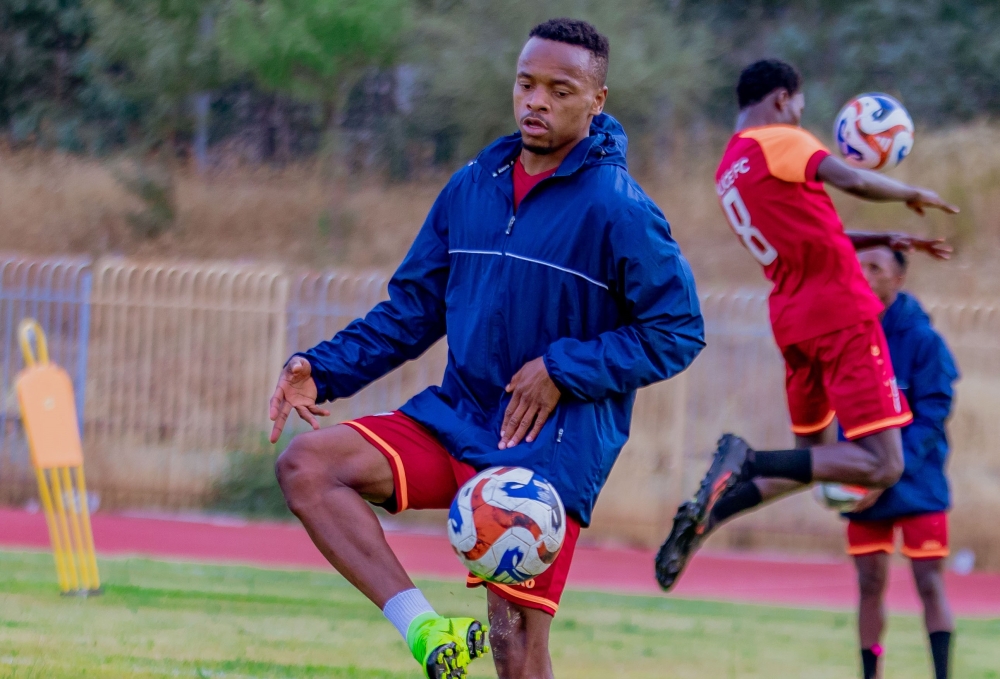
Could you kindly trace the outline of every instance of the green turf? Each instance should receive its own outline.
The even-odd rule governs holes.
[[[0,677],[50,679],[142,677],[398,678],[419,676],[401,640],[377,610],[336,574],[170,563],[136,559],[101,561],[106,595],[85,601],[57,596],[50,556],[38,553],[0,552]],[[711,679],[792,677],[843,679],[857,675],[852,614],[643,597],[569,592],[553,625],[552,652],[557,675],[564,679],[664,677]],[[1000,621],[961,621],[953,676],[964,679],[1000,678]],[[887,677],[929,677],[924,636],[916,617],[894,617],[886,645],[888,653]],[[423,590],[441,613],[481,615],[485,607],[481,590],[467,591],[461,583],[421,582]],[[474,665],[473,677],[495,677],[489,658]]]

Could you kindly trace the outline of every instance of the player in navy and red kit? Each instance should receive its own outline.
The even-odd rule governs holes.
[[[399,632],[428,679],[460,679],[471,662],[485,652],[485,625],[472,618],[440,615],[414,584],[387,542],[370,502],[390,511],[448,508],[459,487],[478,471],[495,466],[522,466],[551,483],[565,504],[567,537],[549,569],[518,585],[486,582],[486,601],[497,676],[506,679],[553,677],[548,636],[565,584],[579,530],[589,525],[594,504],[628,436],[635,390],[684,371],[704,345],[702,319],[693,278],[660,211],[627,172],[627,138],[620,124],[604,112],[609,43],[590,23],[569,19],[554,19],[534,27],[519,57],[511,98],[519,130],[492,143],[453,176],[441,192],[411,248],[389,283],[387,299],[329,339],[287,361],[269,406],[275,442],[293,409],[317,430],[295,436],[275,467],[285,498],[327,560],[376,606]],[[439,385],[428,387],[396,410],[320,429],[316,416],[328,413],[318,404],[350,396],[408,360],[415,359],[443,336],[448,340],[448,363]]]
[[[959,377],[957,366],[943,338],[937,332],[916,297],[903,291],[908,261],[903,253],[883,247],[861,250],[858,255],[866,279],[886,309],[880,317],[891,353],[893,369],[914,413],[913,422],[902,429],[905,467],[900,481],[885,491],[869,509],[848,514],[848,553],[853,557],[858,574],[859,596],[858,626],[863,679],[877,679],[884,654],[881,645],[886,622],[884,599],[888,583],[890,555],[894,552],[895,532],[902,533],[902,553],[910,560],[913,577],[921,602],[936,679],[948,679],[954,620],[945,592],[944,569],[949,550],[947,511],[950,507],[950,491],[945,469],[950,450],[945,424],[952,410],[953,384]]]
[[[823,183],[868,200],[902,202],[921,215],[926,207],[958,212],[932,191],[907,185],[870,171],[855,169],[831,155],[817,139],[799,126],[804,105],[799,76],[792,66],[772,59],[753,63],[742,72],[737,89],[740,109],[736,130],[725,151],[716,174],[717,195],[731,227],[773,284],[769,302],[773,334],[786,362],[786,391],[796,449],[777,451],[754,451],[737,436],[725,434],[695,498],[680,506],[671,532],[656,558],[657,579],[666,590],[674,585],[692,553],[713,528],[733,516],[816,481],[837,482],[882,490],[897,482],[905,466],[899,428],[912,422],[912,412],[898,389],[879,317],[883,307],[862,274],[854,248],[884,246],[902,250],[918,249],[945,260],[952,250],[940,240],[922,240],[902,234],[846,233]],[[849,440],[837,442],[837,420]],[[874,503],[878,493],[873,491],[867,499]]]

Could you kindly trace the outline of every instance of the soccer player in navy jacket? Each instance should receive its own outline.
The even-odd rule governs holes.
[[[883,246],[858,252],[865,277],[886,308],[881,318],[899,388],[905,394],[915,419],[901,430],[905,465],[901,480],[883,492],[869,509],[848,515],[848,549],[856,564],[860,589],[859,632],[864,679],[879,677],[880,644],[885,626],[884,599],[896,529],[902,533],[902,553],[911,560],[914,580],[921,599],[937,679],[947,679],[951,640],[954,622],[945,593],[943,573],[948,549],[948,524],[946,511],[950,508],[950,494],[945,469],[949,448],[945,425],[951,411],[954,381],[959,377],[953,357],[916,298],[903,291],[907,265],[905,255]]]
[[[542,679],[553,676],[547,642],[580,528],[589,524],[594,503],[628,435],[636,389],[684,371],[704,345],[704,329],[693,279],[661,212],[627,172],[625,130],[603,110],[607,94],[608,41],[582,20],[555,19],[535,27],[521,54],[512,86],[517,133],[497,140],[453,176],[440,194],[408,254],[389,283],[389,299],[327,341],[288,361],[271,402],[274,442],[293,408],[317,430],[297,436],[278,460],[277,475],[287,501],[328,561],[379,608],[401,633],[429,678],[462,678],[471,659],[483,653],[483,626],[473,619],[438,616],[412,582],[387,543],[369,502],[393,511],[448,507],[459,487],[479,470],[495,466],[527,467],[555,485],[568,514],[566,541],[549,570],[520,586],[487,583],[491,642],[500,679]],[[396,411],[319,429],[315,416],[326,413],[317,403],[347,397],[447,336],[448,364],[441,383],[418,394]]]

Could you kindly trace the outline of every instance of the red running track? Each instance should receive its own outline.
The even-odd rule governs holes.
[[[131,555],[210,562],[240,563],[276,567],[323,569],[330,568],[299,525],[196,518],[98,514],[91,518],[98,552],[104,556]],[[672,597],[804,607],[847,609],[855,607],[857,595],[853,567],[848,560],[810,560],[754,556],[738,553],[698,553]],[[652,576],[652,551],[578,546],[569,578],[569,588],[652,595],[661,594]],[[387,538],[406,569],[413,575],[464,579],[465,574],[444,536],[388,531]],[[947,579],[949,598],[958,616],[1000,617],[1000,574],[974,573],[963,577],[949,572]],[[43,514],[0,508],[0,548],[48,548],[48,536]],[[906,566],[894,566],[887,599],[890,610],[911,613],[921,610]]]

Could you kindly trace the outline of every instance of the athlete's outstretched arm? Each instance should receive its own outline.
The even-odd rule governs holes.
[[[389,282],[389,299],[377,305],[362,319],[355,320],[331,339],[293,357],[285,367],[271,403],[271,419],[276,422],[271,438],[276,440],[290,411],[294,409],[316,429],[318,425],[312,415],[322,415],[326,412],[311,405],[350,396],[404,362],[418,357],[446,333],[444,297],[449,268],[446,206],[451,187],[450,183],[441,193],[407,255]]]
[[[950,259],[954,249],[941,238],[926,239],[899,232],[871,232],[845,231],[856,250],[883,246],[895,250],[907,252],[916,250],[925,252],[935,259],[945,260]]]
[[[824,157],[817,168],[817,176],[821,181],[831,184],[848,193],[867,200],[876,201],[902,202],[919,214],[924,214],[925,208],[936,208],[950,214],[958,214],[959,208],[943,200],[933,191],[920,187],[914,187],[876,172],[852,167],[843,161],[832,156]]]

